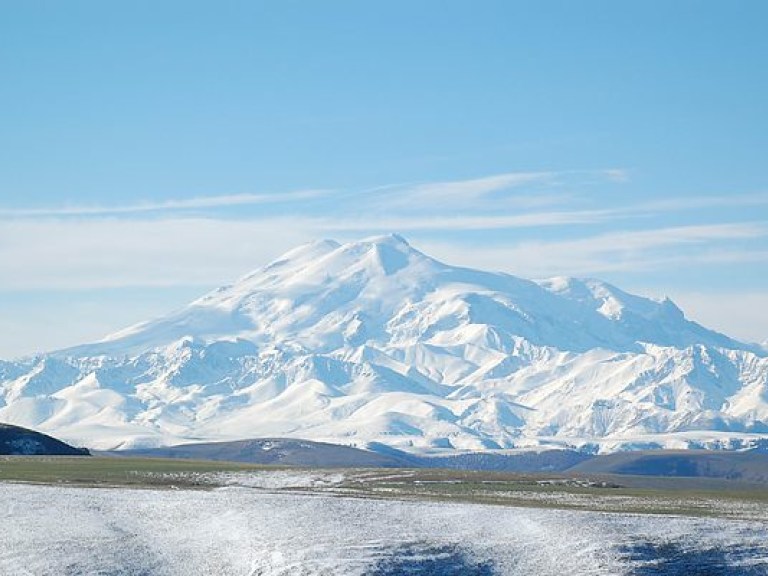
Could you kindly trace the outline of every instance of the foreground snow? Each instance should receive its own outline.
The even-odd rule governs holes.
[[[426,256],[395,235],[341,245],[329,240],[303,246],[227,287],[222,288],[169,315],[113,334],[100,342],[17,362],[0,362],[0,420],[50,433],[74,444],[103,449],[190,441],[274,437],[291,437],[360,445],[375,441],[408,449],[506,449],[540,445],[614,449],[668,447],[744,448],[768,435],[768,360],[765,348],[741,343],[689,321],[671,301],[644,299],[597,280],[558,278],[535,282],[511,276],[449,266]]]
[[[171,491],[104,489],[0,484],[0,573],[10,576],[151,575],[155,576],[238,575],[393,575],[397,574],[532,575],[711,574],[768,574],[768,549],[765,542],[766,522],[740,522],[720,520],[525,509],[481,505],[367,500],[317,494],[273,493],[240,487],[205,491]],[[669,554],[686,571],[652,571]]]

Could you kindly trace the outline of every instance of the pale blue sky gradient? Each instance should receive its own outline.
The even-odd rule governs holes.
[[[192,296],[249,272],[297,243],[321,237],[355,239],[382,232],[400,232],[416,246],[447,261],[535,277],[555,275],[596,276],[645,295],[671,295],[693,319],[748,341],[768,338],[768,34],[768,3],[761,1],[462,1],[85,2],[7,1],[0,4],[0,358],[78,343],[181,305]]]

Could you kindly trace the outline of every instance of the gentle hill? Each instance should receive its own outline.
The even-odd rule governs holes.
[[[21,427],[0,423],[0,455],[50,455],[73,456],[89,456],[88,450],[74,447],[49,436]]]
[[[560,472],[570,469],[577,464],[593,459],[594,456],[576,451],[564,450],[545,450],[541,451],[524,451],[508,453],[489,451],[450,455],[425,456],[412,459],[417,467],[465,470],[490,471],[527,473]]]
[[[568,469],[568,473],[575,472],[589,474],[606,474],[700,478],[716,478],[755,483],[768,483],[768,453],[756,451],[733,452],[723,451],[679,450],[675,451],[653,451],[625,452],[603,455],[578,464]]]
[[[197,443],[155,448],[133,449],[104,452],[100,454],[123,457],[174,458],[219,461],[242,462],[255,464],[329,468],[340,467],[348,468],[367,467],[432,468],[518,472],[553,472],[565,470],[594,456],[565,450],[525,451],[516,453],[486,452],[424,456],[408,453],[380,444],[371,445],[369,450],[327,443],[283,438],[263,438],[228,442]]]
[[[387,456],[350,447],[312,441],[277,438],[268,438],[225,442],[188,444],[150,449],[140,449],[113,451],[108,453],[113,456],[126,457],[175,458],[199,460],[242,462],[256,464],[330,468],[339,467],[399,467],[408,466],[409,462],[393,456]]]

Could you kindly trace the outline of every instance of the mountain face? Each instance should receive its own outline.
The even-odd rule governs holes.
[[[761,346],[744,344],[687,320],[675,303],[633,296],[598,280],[555,278],[538,282],[443,264],[414,249],[397,235],[341,245],[329,240],[301,246],[268,265],[168,315],[110,335],[101,341],[15,362],[0,362],[0,420],[40,429],[82,445],[106,449],[163,445],[176,442],[264,437],[290,437],[364,446],[372,442],[414,450],[449,449],[475,450],[544,446],[607,450],[655,447],[743,447],[768,433],[768,354]]]

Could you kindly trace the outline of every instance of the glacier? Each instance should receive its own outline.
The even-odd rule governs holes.
[[[422,253],[396,234],[341,244],[329,239],[300,246],[265,266],[165,316],[127,328],[95,342],[18,360],[0,361],[0,421],[36,429],[78,445],[104,449],[157,446],[183,442],[268,437],[301,438],[364,447],[377,443],[419,452],[535,449],[554,446],[600,452],[637,448],[748,448],[768,439],[768,351],[761,345],[743,343],[690,321],[672,301],[635,296],[600,280],[557,277],[538,281],[444,264]]]

